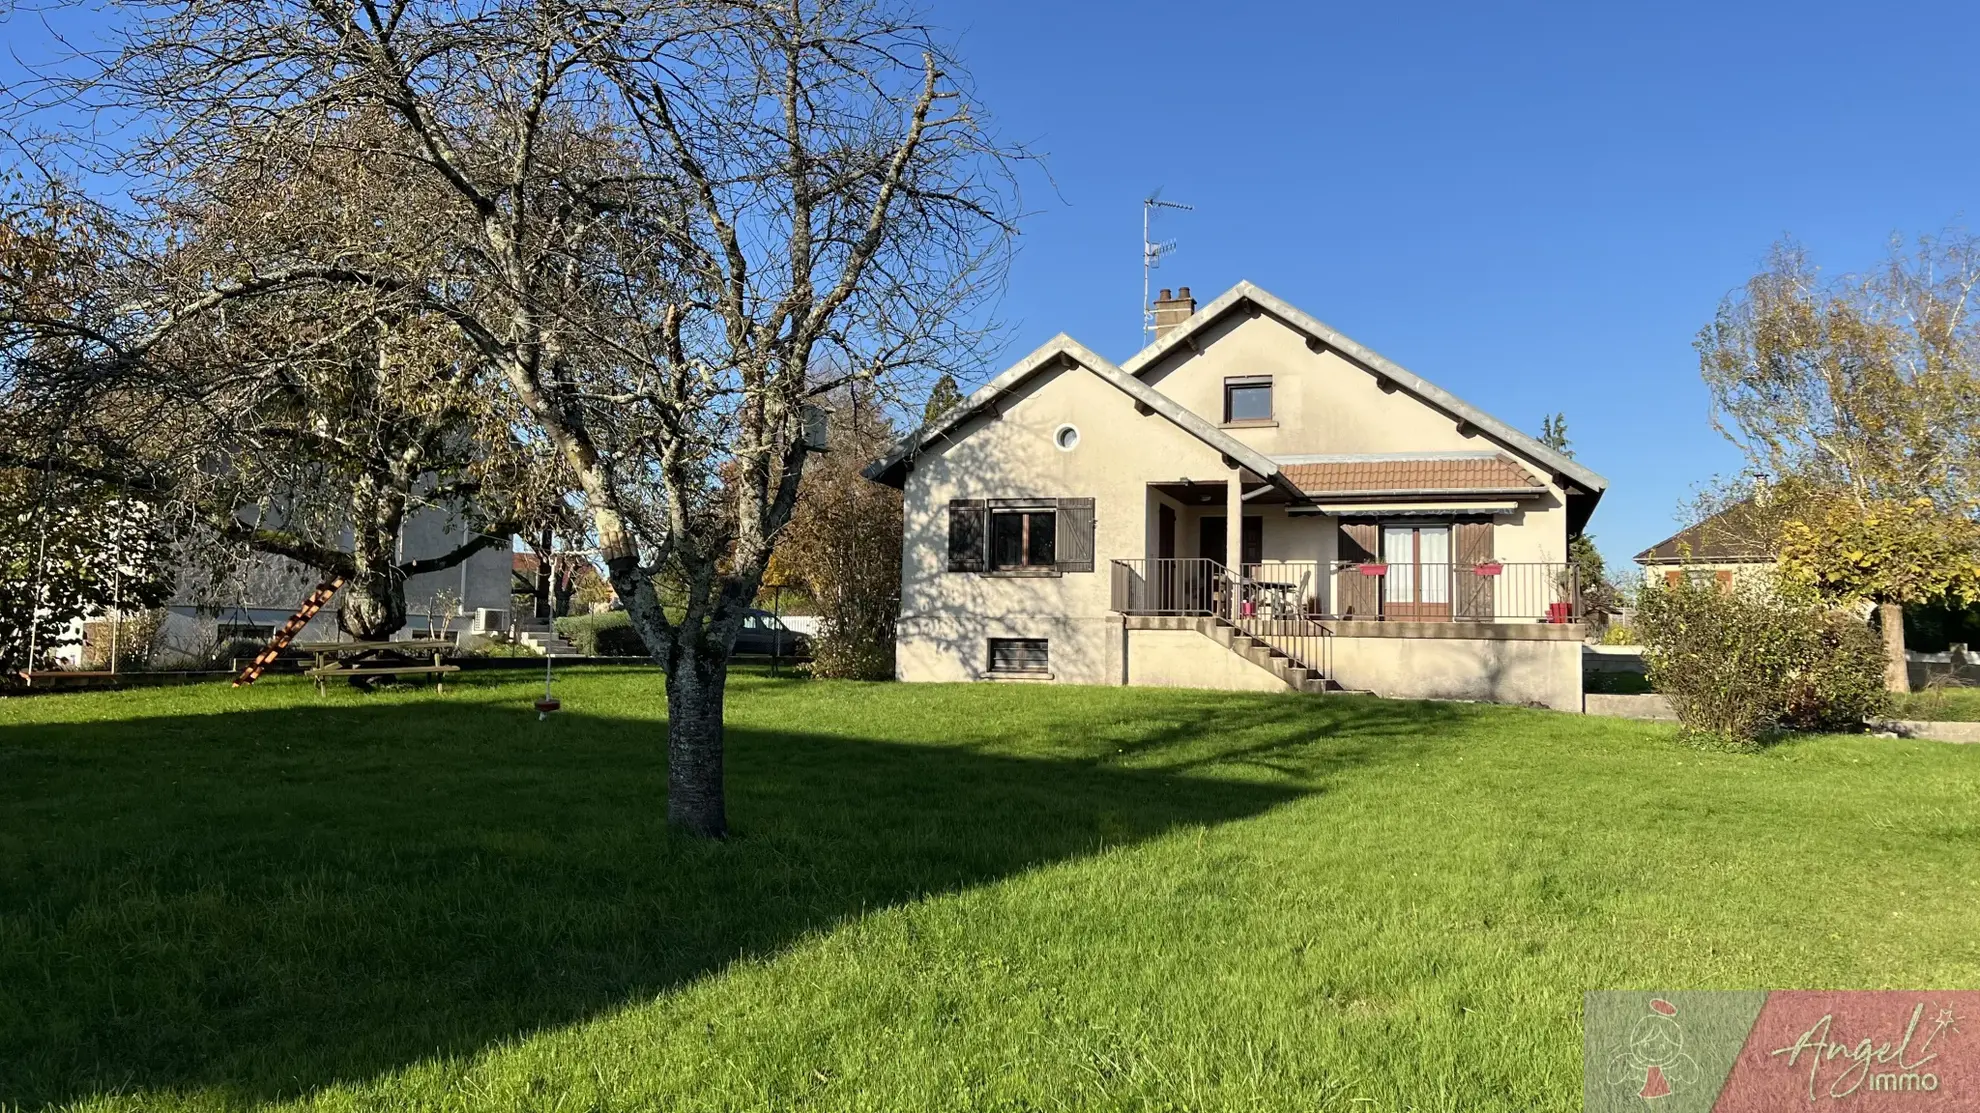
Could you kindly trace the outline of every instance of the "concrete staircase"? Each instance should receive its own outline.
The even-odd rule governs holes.
[[[517,629],[518,642],[542,655],[553,657],[573,657],[580,656],[579,652],[567,639],[556,633],[552,624],[546,620],[531,618],[519,621]]]
[[[1298,659],[1266,639],[1249,635],[1224,618],[1198,615],[1194,616],[1130,616],[1127,620],[1132,629],[1185,629],[1194,630],[1275,675],[1293,690],[1312,694],[1345,691],[1345,687],[1323,674],[1322,670]]]

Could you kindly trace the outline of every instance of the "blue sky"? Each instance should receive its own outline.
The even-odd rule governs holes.
[[[1180,246],[1157,273],[1159,286],[1190,285],[1201,301],[1246,277],[1507,422],[1537,434],[1543,413],[1565,411],[1577,456],[1612,481],[1590,529],[1613,564],[1673,531],[1673,515],[1697,483],[1741,468],[1739,456],[1712,428],[1691,342],[1725,294],[1753,273],[1771,241],[1792,233],[1831,271],[1870,266],[1894,232],[1909,236],[1979,221],[1980,145],[1971,109],[1980,90],[1980,4],[1335,4],[1000,1],[938,4],[932,14],[957,32],[982,98],[1004,134],[1044,151],[1057,193],[1035,178],[1025,192],[1030,218],[1003,308],[1014,358],[1062,329],[1115,359],[1138,348],[1140,198],[1155,187],[1198,208],[1159,225]]]
[[[1891,237],[1974,223],[1980,155],[1972,109],[1979,86],[1980,3],[1455,4],[1451,5],[930,0],[932,20],[953,31],[1000,132],[1043,153],[1053,182],[1031,175],[1022,245],[1001,310],[1012,359],[1062,330],[1119,359],[1139,347],[1139,200],[1156,186],[1197,210],[1163,219],[1158,234],[1181,244],[1157,274],[1157,285],[1190,285],[1203,300],[1247,277],[1502,419],[1536,433],[1543,414],[1564,410],[1578,456],[1612,481],[1591,528],[1613,563],[1673,531],[1675,513],[1697,483],[1741,468],[1737,454],[1712,428],[1690,341],[1724,295],[1753,272],[1771,241],[1792,233],[1831,271],[1869,266]],[[29,58],[44,50],[36,21],[20,15],[0,28],[9,50]],[[0,79],[18,72],[0,52]]]

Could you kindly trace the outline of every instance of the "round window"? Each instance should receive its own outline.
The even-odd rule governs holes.
[[[1055,444],[1060,450],[1069,451],[1075,448],[1079,442],[1080,436],[1079,430],[1071,424],[1067,424],[1058,428],[1054,435]]]

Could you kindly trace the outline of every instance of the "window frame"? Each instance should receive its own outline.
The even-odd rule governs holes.
[[[1258,376],[1234,376],[1225,378],[1223,382],[1223,424],[1235,426],[1276,424],[1276,404],[1273,377],[1269,375]],[[1235,392],[1259,389],[1263,389],[1266,402],[1266,413],[1262,416],[1235,417],[1233,402]]]
[[[1050,638],[1009,637],[991,637],[986,639],[986,675],[1004,677],[1050,677]],[[1037,646],[1043,658],[1039,668],[1000,668],[998,650],[1000,643],[1008,645],[1020,643]]]
[[[994,503],[987,510],[985,572],[1001,574],[1035,575],[1058,574],[1058,567],[1057,506],[1034,503],[1001,506]],[[1018,543],[1018,562],[1014,564],[1000,563],[998,552],[998,520],[1014,516],[1020,519]],[[1032,548],[1033,517],[1041,515],[1051,518],[1052,551],[1048,560],[1034,562]]]

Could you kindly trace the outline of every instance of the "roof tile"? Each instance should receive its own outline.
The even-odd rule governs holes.
[[[1504,454],[1492,456],[1360,460],[1285,464],[1282,471],[1308,495],[1387,492],[1441,492],[1494,491],[1524,488],[1542,488],[1545,484]]]

